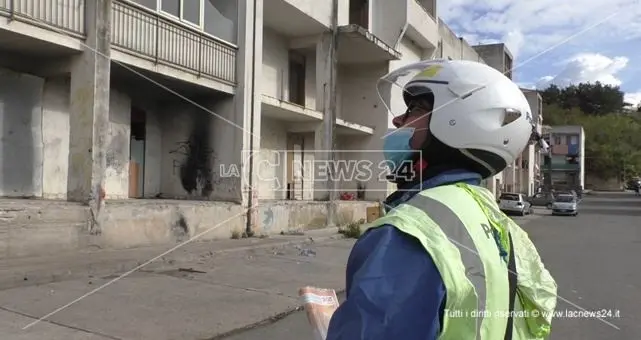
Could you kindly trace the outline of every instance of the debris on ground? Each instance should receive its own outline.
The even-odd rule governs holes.
[[[192,268],[179,268],[178,271],[181,272],[198,273],[207,273],[204,271],[196,270]]]

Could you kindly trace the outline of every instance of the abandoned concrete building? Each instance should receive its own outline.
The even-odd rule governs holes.
[[[335,9],[331,0],[56,0],[0,0],[0,115],[2,122],[0,208],[5,216],[1,227],[9,230],[0,242],[0,256],[22,256],[94,246],[121,248],[174,242],[197,236],[201,238],[228,238],[233,232],[276,233],[352,222],[370,216],[392,187],[377,172],[361,181],[349,176],[334,180],[319,179],[313,165],[316,160],[356,161],[366,159],[377,165],[382,161],[382,138],[392,121],[376,93],[376,80],[390,70],[412,62],[433,57],[478,60],[506,72],[512,68],[512,57],[504,46],[471,46],[438,19],[436,0],[338,0]],[[502,173],[486,183],[495,192],[505,187]],[[338,49],[333,49],[331,29],[336,24]],[[345,193],[355,193],[357,200],[341,199]]]

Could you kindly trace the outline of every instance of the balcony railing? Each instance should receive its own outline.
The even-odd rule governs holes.
[[[236,84],[236,47],[214,38],[202,32],[174,22],[152,11],[118,0],[114,0],[112,8],[112,28],[111,33],[112,45],[123,52],[147,59],[157,63],[162,63],[179,68],[194,74],[224,81],[232,84]]]
[[[564,164],[559,164],[543,165],[542,168],[543,171],[551,171],[549,170],[556,171],[576,171],[580,170],[580,164],[575,164],[568,163]]]
[[[82,38],[85,34],[85,0],[0,0],[0,15],[8,17],[12,20],[26,22],[46,29],[50,29],[54,28],[54,31],[61,31]]]

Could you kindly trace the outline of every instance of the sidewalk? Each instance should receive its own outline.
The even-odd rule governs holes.
[[[167,251],[170,247],[141,249],[126,251],[81,253],[43,259],[27,259],[0,261],[0,333],[6,340],[75,339],[124,339],[185,340],[208,339],[236,330],[249,327],[295,310],[301,305],[297,295],[299,287],[310,284],[342,290],[344,286],[344,270],[347,257],[354,241],[338,235],[335,229],[327,229],[300,236],[280,236],[263,239],[228,240],[190,244],[101,289],[25,330],[25,326],[99,288],[139,265]]]

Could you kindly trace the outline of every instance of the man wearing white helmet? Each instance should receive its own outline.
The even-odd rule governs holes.
[[[387,75],[378,82],[379,94],[390,112],[394,113],[394,99],[406,104],[392,122],[398,128],[385,135],[385,156],[390,164],[398,190],[386,199],[386,215],[375,221],[354,246],[347,263],[346,300],[332,316],[327,340],[392,340],[471,339],[494,340],[546,339],[550,333],[551,316],[556,306],[556,283],[544,266],[534,246],[524,231],[500,211],[491,192],[480,186],[480,181],[500,172],[513,162],[530,142],[538,142],[547,147],[535,130],[529,104],[517,85],[498,71],[481,63],[466,61],[430,60],[409,65]],[[399,164],[410,161],[413,165],[410,177]]]

